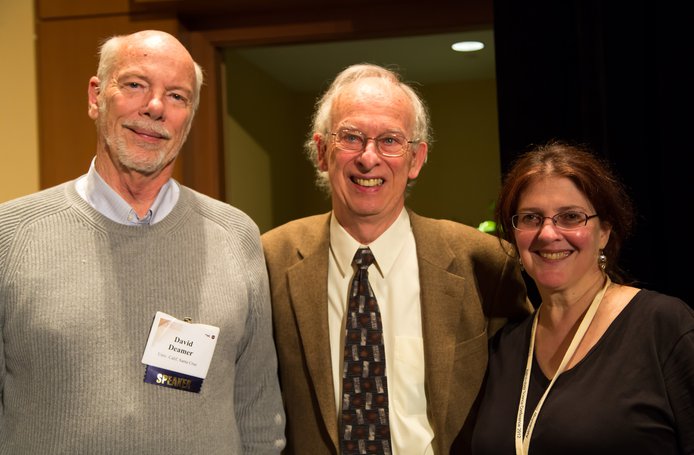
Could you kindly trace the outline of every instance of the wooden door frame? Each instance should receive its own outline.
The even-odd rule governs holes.
[[[224,201],[224,177],[225,171],[223,133],[223,105],[221,97],[223,93],[221,70],[222,55],[224,48],[289,43],[300,43],[337,40],[352,37],[354,30],[351,22],[346,20],[297,23],[267,26],[232,28],[187,32],[183,38],[196,62],[203,67],[205,74],[205,82],[201,95],[200,105],[182,157],[184,183],[202,192]]]

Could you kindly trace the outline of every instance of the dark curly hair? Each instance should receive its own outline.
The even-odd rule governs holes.
[[[632,202],[623,185],[615,176],[606,162],[596,157],[588,147],[555,140],[545,144],[534,146],[516,160],[504,180],[495,211],[495,216],[499,237],[505,239],[515,246],[515,242],[511,220],[517,210],[519,200],[524,190],[533,182],[540,178],[550,176],[566,177],[571,180],[590,202],[603,223],[607,223],[611,228],[610,238],[604,250],[608,260],[605,270],[613,281],[624,283],[626,275],[617,265],[620,250],[625,239],[630,235],[635,217]]]

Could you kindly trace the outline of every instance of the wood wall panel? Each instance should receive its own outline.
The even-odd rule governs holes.
[[[205,76],[205,80],[201,93],[201,99],[192,128],[178,163],[182,168],[183,182],[195,189],[212,197],[223,200],[225,195],[224,180],[224,166],[223,121],[221,90],[219,78],[220,68],[220,56],[219,49],[203,35],[198,33],[192,33],[187,36],[183,35],[184,44],[188,47],[196,62],[202,66]]]
[[[59,18],[87,16],[94,16],[108,14],[127,14],[129,11],[129,0],[37,0],[37,14],[38,18],[43,20]]]

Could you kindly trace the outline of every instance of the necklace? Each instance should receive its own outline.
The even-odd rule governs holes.
[[[592,301],[571,342],[558,368],[545,391],[534,410],[524,434],[523,429],[523,425],[533,357],[537,325],[541,306],[536,312],[534,318],[531,332],[530,343],[518,409],[515,436],[516,455],[527,455],[529,450],[530,441],[536,420],[542,406],[550,390],[559,376],[565,371],[568,363],[575,353],[578,346],[582,340],[594,317],[607,289],[611,283],[610,277],[606,277],[605,283]]]

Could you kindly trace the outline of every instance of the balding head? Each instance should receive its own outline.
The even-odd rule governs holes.
[[[193,110],[197,110],[199,103],[199,95],[204,78],[202,68],[194,61],[186,48],[173,36],[166,32],[154,30],[146,30],[127,35],[113,36],[104,42],[100,49],[100,60],[96,76],[102,81],[108,80],[112,75],[122,60],[131,58],[138,55],[145,56],[151,53],[161,53],[187,61],[194,75]]]

